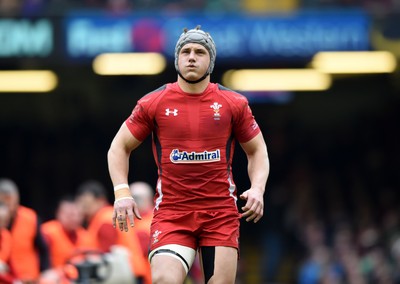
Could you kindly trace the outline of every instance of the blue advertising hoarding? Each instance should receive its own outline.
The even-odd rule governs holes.
[[[50,56],[54,49],[53,24],[51,20],[38,18],[39,19],[7,18],[2,18],[0,21],[0,58],[36,57],[43,58]]]
[[[92,58],[100,53],[109,52],[125,52],[152,51],[162,53],[169,57],[173,56],[175,44],[184,27],[192,28],[200,24],[204,30],[210,32],[217,44],[217,57],[219,62],[229,62],[229,60],[253,62],[292,60],[309,58],[319,51],[358,51],[370,49],[369,31],[371,22],[366,12],[352,11],[305,12],[281,15],[252,16],[245,14],[181,14],[175,15],[159,13],[145,14],[135,14],[117,17],[105,14],[90,14],[76,13],[68,15],[64,20],[65,38],[65,53],[68,58]]]

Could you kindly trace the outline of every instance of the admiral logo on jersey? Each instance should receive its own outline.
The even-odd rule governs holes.
[[[215,162],[220,161],[220,149],[218,149],[214,151],[192,152],[183,151],[181,152],[177,149],[173,149],[170,155],[170,158],[171,162],[176,163],[200,163]]]

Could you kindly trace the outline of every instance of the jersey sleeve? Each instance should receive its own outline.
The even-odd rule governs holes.
[[[144,104],[140,101],[139,100],[137,104],[134,108],[131,114],[126,120],[125,122],[128,128],[134,137],[140,141],[142,141],[152,132],[154,125],[153,119],[151,119],[146,111],[146,105]]]
[[[244,143],[249,141],[253,138],[259,133],[260,133],[260,129],[253,115],[250,107],[246,98],[242,97],[238,102],[235,116],[234,121],[233,129],[235,137],[239,143]]]

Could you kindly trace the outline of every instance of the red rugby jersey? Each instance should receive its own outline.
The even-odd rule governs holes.
[[[247,142],[256,136],[260,131],[245,97],[218,84],[210,83],[205,91],[200,94],[189,94],[182,91],[177,83],[173,83],[165,85],[141,98],[126,121],[127,126],[135,138],[142,141],[151,133],[153,138],[153,153],[158,169],[159,177],[155,197],[157,210],[233,210],[237,211],[236,200],[236,189],[232,175],[232,169],[231,165],[234,151],[235,139],[240,142]]]

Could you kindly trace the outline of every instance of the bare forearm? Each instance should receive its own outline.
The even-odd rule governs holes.
[[[110,177],[114,186],[114,195],[115,199],[114,204],[114,209],[112,217],[113,227],[117,228],[117,220],[119,229],[126,232],[129,230],[127,219],[129,219],[130,228],[134,226],[134,215],[141,220],[141,217],[136,204],[129,189],[128,180],[129,159],[131,151],[115,142],[114,140],[108,153],[108,161]]]
[[[258,189],[264,193],[267,181],[269,174],[270,166],[267,151],[265,148],[261,148],[254,153],[248,156],[248,173],[251,184],[251,188]]]
[[[113,143],[110,148],[108,152],[108,166],[109,172],[112,182],[114,186],[120,184],[128,183],[129,161],[130,154],[127,150],[122,147],[118,147]]]
[[[242,217],[246,218],[246,222],[252,221],[256,223],[263,217],[264,207],[263,197],[269,173],[269,160],[266,145],[264,141],[261,132],[260,134],[247,143],[241,144],[247,154],[248,164],[248,173],[251,184],[251,187],[240,195],[240,199],[246,200],[246,204],[242,208],[243,212]]]

